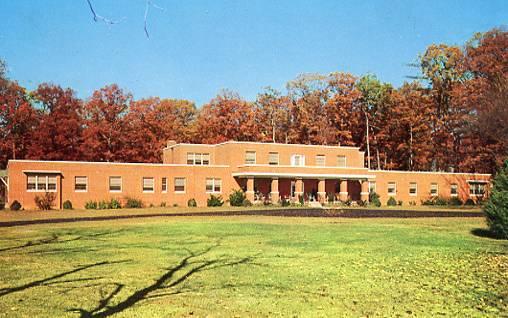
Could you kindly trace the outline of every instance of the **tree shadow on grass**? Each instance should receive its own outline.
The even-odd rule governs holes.
[[[78,235],[78,236],[67,238],[61,238],[65,236],[74,235],[72,232],[68,233],[63,233],[59,234],[55,233],[52,233],[51,236],[35,240],[31,240],[21,245],[10,247],[0,249],[0,252],[4,252],[29,248],[34,247],[47,245],[54,244],[59,244],[71,242],[81,240],[100,240],[104,236],[115,234],[123,230],[118,231],[107,231],[96,233]]]
[[[471,229],[471,234],[472,234],[479,237],[485,238],[489,238],[499,240],[505,240],[505,239],[497,235],[488,229],[482,228],[476,228],[472,230]]]
[[[155,292],[170,290],[180,285],[196,273],[219,268],[235,266],[244,264],[257,265],[261,265],[253,262],[254,258],[249,257],[234,259],[218,258],[210,260],[197,260],[197,258],[205,255],[220,244],[217,244],[197,253],[187,250],[189,255],[182,259],[178,264],[173,267],[167,268],[165,272],[151,284],[143,288],[136,291],[123,300],[114,305],[111,304],[112,299],[121,292],[125,285],[120,283],[114,283],[114,289],[108,294],[101,293],[101,298],[97,306],[90,310],[79,308],[70,309],[69,312],[78,312],[82,318],[99,317],[107,317],[121,312],[131,307],[144,300],[159,297],[163,297],[178,294],[178,290],[171,291],[155,294]],[[184,271],[177,278],[176,275],[179,271]]]
[[[106,265],[117,264],[121,263],[128,262],[128,260],[124,260],[120,261],[106,261],[94,263],[92,264],[82,265],[74,269],[64,272],[42,279],[18,286],[14,287],[0,289],[0,297],[6,296],[6,295],[32,288],[40,286],[49,285],[59,283],[79,282],[79,281],[100,279],[96,277],[92,278],[86,278],[74,279],[63,281],[56,281],[59,279],[75,273],[81,272],[92,268]]]

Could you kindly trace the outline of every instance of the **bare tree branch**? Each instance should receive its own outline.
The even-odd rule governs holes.
[[[149,35],[147,27],[147,18],[150,5],[151,6],[162,11],[165,11],[165,9],[157,5],[150,0],[147,0],[146,2],[144,18],[144,29],[146,37],[149,38]]]
[[[121,22],[126,18],[123,18],[119,21],[111,20],[100,15],[99,15],[96,13],[90,0],[87,0],[91,13],[92,11],[93,16],[93,20],[96,22],[102,21],[103,22],[110,25],[117,24]]]

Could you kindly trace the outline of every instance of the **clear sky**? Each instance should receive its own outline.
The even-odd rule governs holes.
[[[222,1],[216,0],[198,1],[152,0],[166,11],[150,8],[148,15],[149,40],[145,37],[143,29],[145,0],[91,0],[98,14],[122,22],[111,26],[94,22],[86,0],[0,0],[0,57],[9,64],[9,77],[32,89],[42,82],[47,81],[75,89],[79,97],[87,97],[96,89],[114,82],[134,94],[135,98],[153,96],[192,99],[199,106],[213,98],[220,89],[229,88],[250,101],[266,86],[284,90],[285,83],[302,73],[344,71],[359,75],[369,72],[376,74],[380,79],[398,86],[404,81],[406,75],[415,75],[416,70],[407,66],[431,43],[462,44],[475,33],[508,23],[508,0],[440,1],[303,1],[252,0]]]

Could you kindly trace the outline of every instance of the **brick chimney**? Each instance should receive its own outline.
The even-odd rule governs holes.
[[[167,146],[168,148],[173,146],[177,144],[178,143],[174,140],[168,140],[167,142]]]

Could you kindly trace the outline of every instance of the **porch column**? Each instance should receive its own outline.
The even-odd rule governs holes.
[[[247,180],[247,190],[245,193],[248,200],[253,203],[254,201],[254,177],[248,177]]]
[[[348,197],[348,191],[347,180],[340,180],[340,185],[339,200],[343,202],[347,201]]]
[[[318,182],[318,198],[319,202],[324,203],[326,202],[326,194],[325,183],[325,179],[319,179]]]
[[[368,180],[362,180],[360,181],[361,185],[361,190],[360,197],[361,195],[361,200],[367,202],[369,201],[369,184]]]
[[[271,183],[271,191],[270,196],[271,194],[271,200],[272,204],[278,203],[279,201],[279,182],[278,178],[272,178]]]
[[[300,195],[304,196],[303,195],[303,181],[300,177],[299,179],[296,179],[295,186],[295,196],[298,200]]]

